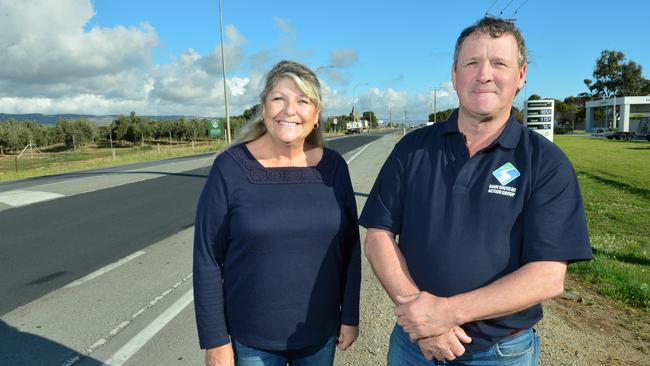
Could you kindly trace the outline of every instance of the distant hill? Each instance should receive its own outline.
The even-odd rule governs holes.
[[[57,114],[53,115],[35,114],[10,114],[0,113],[0,121],[13,120],[20,121],[31,120],[41,124],[55,125],[59,119],[68,119],[72,120],[85,118],[93,122],[99,126],[108,125],[119,116],[117,115],[100,115],[68,114]],[[183,117],[188,118],[195,118],[195,116],[168,115],[166,116],[140,116],[138,117],[156,120],[177,120]],[[212,117],[197,117],[200,118],[214,118]]]

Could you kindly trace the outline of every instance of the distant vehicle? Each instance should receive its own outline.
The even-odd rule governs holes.
[[[601,137],[606,137],[611,139],[610,136],[612,136],[616,133],[619,132],[617,129],[605,127],[598,127],[593,130],[592,136]]]
[[[632,131],[616,131],[612,132],[604,133],[604,136],[608,139],[624,140],[643,139],[650,141],[649,124],[650,126],[650,118],[645,118],[640,120],[637,127],[636,132]]]
[[[346,129],[345,134],[354,134],[361,133],[363,128],[363,122],[361,121],[351,121],[346,123]]]

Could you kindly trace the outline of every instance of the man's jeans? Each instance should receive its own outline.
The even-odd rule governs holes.
[[[235,356],[235,365],[240,366],[283,366],[287,365],[298,366],[332,366],[335,353],[336,338],[333,336],[326,339],[323,343],[297,350],[281,351],[267,351],[249,347],[233,340],[233,345]]]
[[[412,343],[408,336],[399,325],[396,325],[391,335],[388,356],[388,366],[448,365],[456,365],[485,366],[496,365],[519,366],[533,366],[538,364],[540,359],[540,339],[534,329],[527,329],[513,336],[506,338],[487,350],[471,353],[467,352],[452,361],[428,361],[421,352],[417,343]]]

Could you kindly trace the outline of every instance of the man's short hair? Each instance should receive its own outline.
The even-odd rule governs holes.
[[[490,16],[486,16],[471,26],[462,31],[456,43],[454,55],[454,67],[456,67],[461,46],[466,38],[475,33],[488,34],[493,38],[498,38],[505,34],[510,34],[514,36],[518,47],[518,56],[519,66],[521,67],[528,62],[527,51],[523,37],[520,31],[516,26],[513,21]]]

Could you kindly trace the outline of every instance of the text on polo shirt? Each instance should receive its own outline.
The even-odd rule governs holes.
[[[517,189],[515,187],[511,187],[507,186],[490,184],[489,186],[488,193],[496,194],[510,197],[514,197],[516,193]]]

